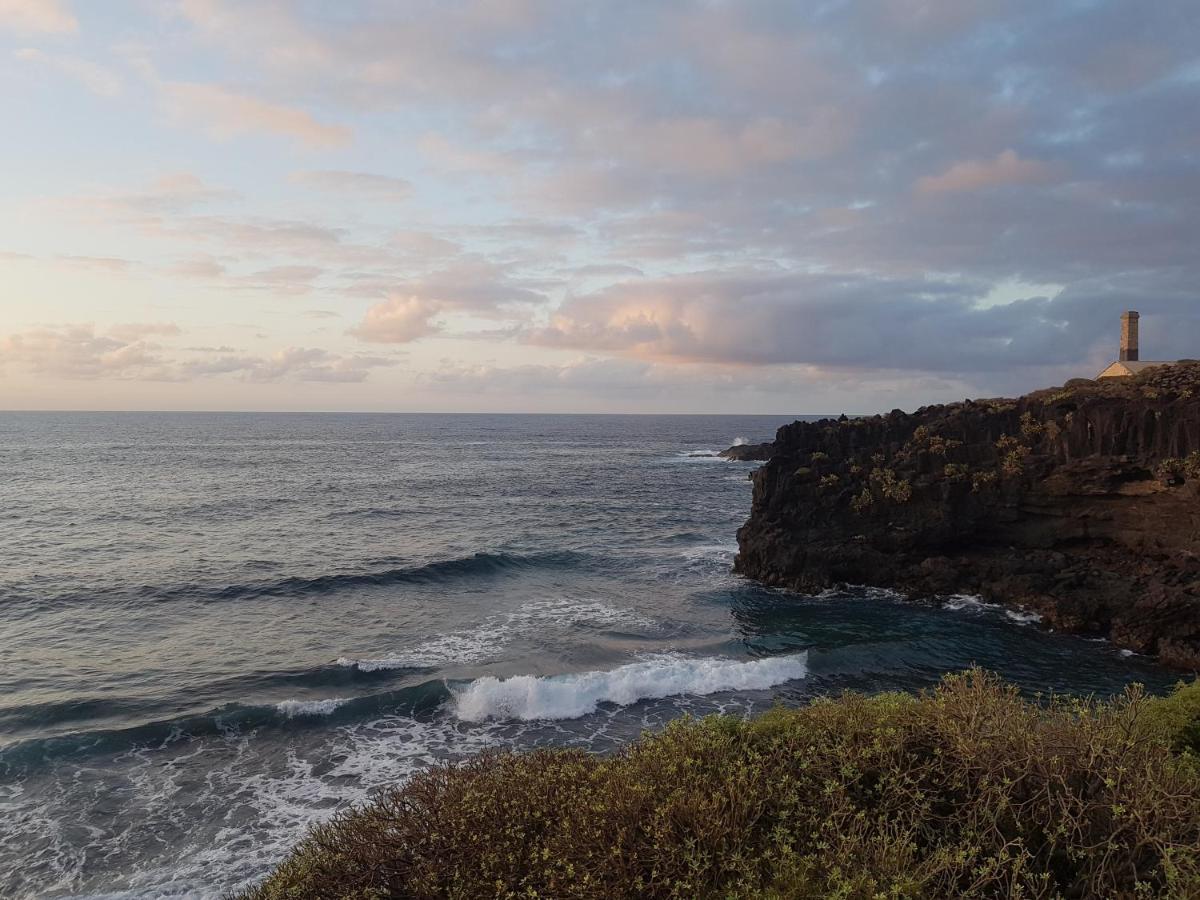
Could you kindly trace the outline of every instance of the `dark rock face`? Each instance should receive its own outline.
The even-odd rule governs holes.
[[[1148,370],[1135,379],[1079,380],[1017,399],[970,401],[848,421],[796,422],[779,430],[770,461],[755,472],[751,519],[740,529],[736,571],[770,584],[811,592],[840,582],[894,587],[916,597],[963,592],[1041,612],[1045,624],[1058,630],[1108,635],[1115,643],[1184,669],[1200,669],[1200,363]]]
[[[775,443],[763,443],[759,444],[745,444],[732,446],[717,455],[723,458],[738,461],[765,461],[770,459],[775,449]]]

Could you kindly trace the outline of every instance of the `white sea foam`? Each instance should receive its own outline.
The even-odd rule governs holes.
[[[318,700],[286,700],[275,705],[278,712],[289,717],[310,716],[321,716],[328,715],[349,701],[345,698],[330,698]]]
[[[734,439],[731,446],[744,446],[749,444],[749,440],[745,437],[739,436]]]
[[[977,595],[957,594],[949,596],[943,603],[943,608],[951,610],[968,611],[982,613],[1003,613],[1006,618],[1018,624],[1026,625],[1035,624],[1042,620],[1042,614],[1019,607],[1015,608],[1006,607],[1002,604],[987,602]]]
[[[960,611],[984,611],[988,610],[997,611],[1004,610],[1001,605],[987,602],[977,595],[957,594],[949,596],[942,605],[946,609]]]
[[[859,600],[884,601],[898,603],[906,602],[905,595],[893,589],[863,585],[838,585],[838,586],[826,588],[813,595],[814,599],[823,601],[836,600]]]
[[[601,702],[628,705],[644,699],[656,699],[685,694],[702,695],[735,690],[762,690],[790,680],[804,678],[807,673],[805,653],[747,661],[718,658],[690,658],[672,654],[657,655],[607,671],[598,671],[546,677],[522,675],[501,680],[490,676],[477,679],[454,693],[453,710],[458,719],[475,722],[491,719],[541,720],[572,719],[594,712]]]
[[[497,657],[505,646],[523,635],[543,632],[550,626],[568,627],[587,626],[605,628],[620,626],[654,630],[658,623],[631,611],[588,600],[555,599],[534,602],[504,615],[490,616],[473,629],[445,634],[395,654],[371,658],[339,657],[336,661],[338,665],[368,672],[407,668],[433,668],[452,663],[466,664],[482,662]]]
[[[1005,614],[1008,618],[1020,624],[1036,624],[1042,620],[1042,614],[1029,610],[1023,609],[1006,609]]]
[[[725,563],[729,561],[737,554],[740,546],[735,542],[698,545],[682,548],[678,553],[683,557],[691,561],[716,562]]]
[[[992,604],[975,594],[953,594],[943,601],[942,607],[948,610],[963,610],[969,612],[1003,612],[1007,618],[1020,625],[1032,625],[1042,622],[1042,613],[1034,612],[1023,607],[1014,608],[998,604]]]
[[[669,461],[674,462],[708,464],[716,463],[725,464],[733,461],[720,455],[725,448],[714,449],[710,448],[694,448],[677,452]]]
[[[423,668],[424,666],[415,664],[412,659],[405,658],[358,659],[346,657],[340,657],[336,659],[336,664],[343,667],[354,668],[364,672],[372,672],[388,670],[412,668]]]

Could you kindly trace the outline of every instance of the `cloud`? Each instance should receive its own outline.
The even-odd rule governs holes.
[[[1042,162],[1020,158],[1015,151],[1009,149],[1003,151],[991,160],[958,162],[939,175],[921,177],[917,183],[918,191],[926,193],[939,193],[977,190],[997,186],[1045,182],[1052,177],[1051,167]]]
[[[395,365],[396,361],[390,358],[364,355],[340,355],[318,348],[288,347],[266,357],[226,354],[182,364],[179,369],[188,378],[233,374],[246,381],[259,382],[297,381],[302,382],[357,383],[365,381],[372,369]]]
[[[406,200],[412,195],[412,186],[410,182],[396,177],[367,173],[336,170],[296,172],[291,178],[295,182],[325,190],[360,195],[369,198],[392,202]]]
[[[741,123],[701,117],[661,120],[647,123],[631,123],[609,143],[628,142],[625,152],[636,154],[644,164],[676,173],[682,172],[703,177],[735,176],[750,170],[760,171],[795,159],[823,157],[835,152],[846,143],[850,128],[843,111],[833,107],[819,107],[794,118],[759,117]]]
[[[389,238],[389,248],[395,250],[405,261],[416,260],[443,264],[448,260],[459,256],[462,251],[461,245],[457,243],[427,232],[411,230],[403,230],[392,233]]]
[[[308,34],[307,29],[289,12],[286,4],[254,2],[227,2],[223,0],[178,0],[173,10],[196,27],[205,39],[224,49],[234,50],[255,61],[267,61],[270,65],[302,70],[326,67],[335,61],[322,40]]]
[[[132,265],[131,261],[125,259],[110,257],[95,257],[75,255],[61,255],[56,258],[62,262],[70,265],[102,272],[121,274],[129,271]]]
[[[326,274],[326,270],[318,265],[288,264],[240,270],[235,261],[223,262],[211,256],[199,256],[180,260],[166,267],[164,271],[171,277],[193,279],[223,290],[260,291],[282,296],[296,296],[308,294],[318,289],[318,283]]]
[[[301,265],[281,265],[248,273],[244,275],[227,277],[226,284],[234,288],[256,290],[265,290],[276,293],[293,295],[306,294],[314,290],[315,282],[325,273],[321,267]]]
[[[0,0],[0,28],[8,28],[19,32],[32,33],[72,33],[78,31],[79,25],[78,20],[60,0]]]
[[[267,355],[239,354],[226,347],[186,347],[180,351],[194,356],[181,358],[150,338],[180,336],[181,330],[173,323],[120,323],[100,332],[93,323],[41,327],[0,338],[0,363],[23,367],[37,374],[73,380],[123,380],[179,382],[226,375],[250,382],[275,382],[282,381],[355,383],[365,381],[373,369],[395,365],[395,358],[362,354],[339,354],[320,348],[288,347]]]
[[[601,391],[643,392],[655,389],[655,383],[664,373],[645,363],[627,360],[584,357],[564,363],[500,366],[492,364],[447,364],[423,377],[423,381],[431,386],[466,393],[519,393],[573,392],[586,393]]]
[[[59,54],[48,54],[36,48],[24,48],[15,51],[14,56],[21,61],[45,66],[53,69],[77,81],[94,94],[107,98],[114,98],[122,92],[122,80],[111,69],[93,62],[74,56]]]
[[[212,257],[200,257],[181,260],[168,267],[167,271],[169,275],[186,278],[210,280],[222,277],[226,271],[225,266]]]
[[[959,380],[908,372],[841,373],[832,384],[819,368],[799,365],[758,368],[679,364],[659,364],[636,360],[586,356],[558,363],[533,363],[518,365],[444,363],[441,367],[418,377],[418,382],[433,396],[451,397],[460,408],[476,409],[592,411],[711,412],[715,409],[743,411],[850,413],[895,408],[899,396],[917,395],[926,403],[958,399],[972,392],[969,385]],[[853,405],[846,406],[848,392],[854,392]]]
[[[345,292],[350,296],[384,298],[369,310],[362,323],[350,333],[366,341],[404,343],[442,329],[431,320],[440,313],[456,312],[475,317],[501,321],[519,322],[528,321],[534,310],[547,302],[541,286],[530,280],[514,277],[509,266],[493,262],[476,254],[461,254],[442,266],[415,277],[381,276],[376,273],[364,273],[362,277],[353,277]]]
[[[348,144],[353,133],[348,127],[321,123],[305,110],[271,103],[215,84],[179,82],[166,82],[162,86],[167,108],[173,118],[187,124],[196,124],[213,137],[222,140],[255,133],[272,134],[295,138],[312,147],[327,148]]]
[[[1144,275],[1117,283],[1076,285],[1054,297],[1031,297],[1002,305],[984,305],[985,284],[960,280],[898,279],[801,273],[749,273],[738,275],[718,273],[624,283],[568,301],[545,327],[527,330],[525,339],[533,344],[621,354],[651,361],[749,366],[806,365],[841,371],[914,371],[973,374],[1068,365],[1085,372],[1108,352],[1118,311],[1150,296],[1156,316],[1176,316],[1176,329],[1160,349],[1176,358],[1188,355],[1188,341],[1200,346],[1200,317],[1187,282]]]
[[[438,132],[429,132],[418,138],[417,147],[431,165],[442,171],[454,174],[467,173],[479,176],[511,176],[516,174],[520,167],[520,160],[514,154],[494,151],[478,147],[466,146]]]
[[[36,373],[74,379],[108,378],[150,380],[175,380],[170,364],[163,357],[157,344],[144,340],[146,336],[177,332],[174,325],[118,325],[106,333],[98,333],[92,323],[57,327],[44,327],[0,338],[0,361],[23,366]]]
[[[58,201],[58,205],[72,212],[91,216],[111,225],[114,221],[146,227],[161,228],[168,217],[185,215],[207,205],[238,200],[239,196],[235,191],[211,185],[191,172],[174,172],[157,176],[136,189],[112,189],[64,198]]]
[[[537,0],[356,5],[330,16],[317,4],[251,0],[179,0],[147,26],[130,17],[121,78],[135,70],[181,120],[217,135],[273,134],[321,150],[356,140],[356,153],[312,167],[236,149],[239,196],[187,174],[77,202],[106,237],[125,228],[137,273],[196,277],[208,289],[304,294],[303,307],[339,310],[363,342],[405,344],[436,333],[475,342],[439,342],[468,370],[501,341],[500,357],[529,353],[529,367],[558,365],[565,352],[614,362],[611,377],[676,368],[715,392],[723,377],[780,391],[819,380],[881,395],[887,380],[910,387],[1005,383],[1070,369],[1083,374],[1111,350],[1112,317],[1122,304],[1141,307],[1163,353],[1195,357],[1194,287],[1200,280],[1194,236],[1200,232],[1200,144],[1194,0],[1049,4],[1035,0],[882,0],[876,3],[613,3],[580,16],[577,5]],[[301,328],[344,342],[344,326],[314,322],[295,309]],[[103,258],[116,243],[43,252]],[[144,136],[121,134],[98,150],[110,154]],[[525,374],[559,383],[556,371],[530,369]],[[308,189],[338,192],[320,204]]]
[[[370,307],[360,325],[349,332],[361,340],[376,343],[407,343],[435,333],[441,329],[432,320],[442,309],[442,305],[436,301],[416,296],[403,296],[397,295]]]

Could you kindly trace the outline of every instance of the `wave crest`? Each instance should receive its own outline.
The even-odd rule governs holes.
[[[318,700],[288,700],[277,703],[275,708],[280,714],[290,718],[301,716],[324,716],[330,714],[350,701],[346,698],[329,698]]]
[[[453,712],[459,719],[472,722],[494,719],[539,720],[572,719],[594,712],[601,703],[629,705],[638,701],[687,694],[702,695],[734,690],[760,690],[807,676],[806,653],[747,661],[719,658],[689,658],[676,655],[662,655],[631,663],[609,671],[598,671],[546,677],[522,675],[501,680],[491,676],[479,678],[453,694]]]

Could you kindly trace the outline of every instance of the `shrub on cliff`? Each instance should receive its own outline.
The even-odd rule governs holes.
[[[992,677],[976,671],[947,679],[927,695],[844,696],[795,710],[777,709],[750,721],[719,717],[680,721],[606,759],[571,750],[481,756],[460,765],[437,767],[314,831],[248,900],[311,897],[671,897],[934,898],[959,897],[1200,897],[1200,775],[1173,756],[1161,729],[1177,728],[1186,715],[1155,721],[1166,707],[1134,690],[1110,703],[1068,702],[1032,705]]]
[[[1200,679],[1189,684],[1181,683],[1170,696],[1151,700],[1143,720],[1148,734],[1162,741],[1173,750],[1181,754],[1200,772]]]

